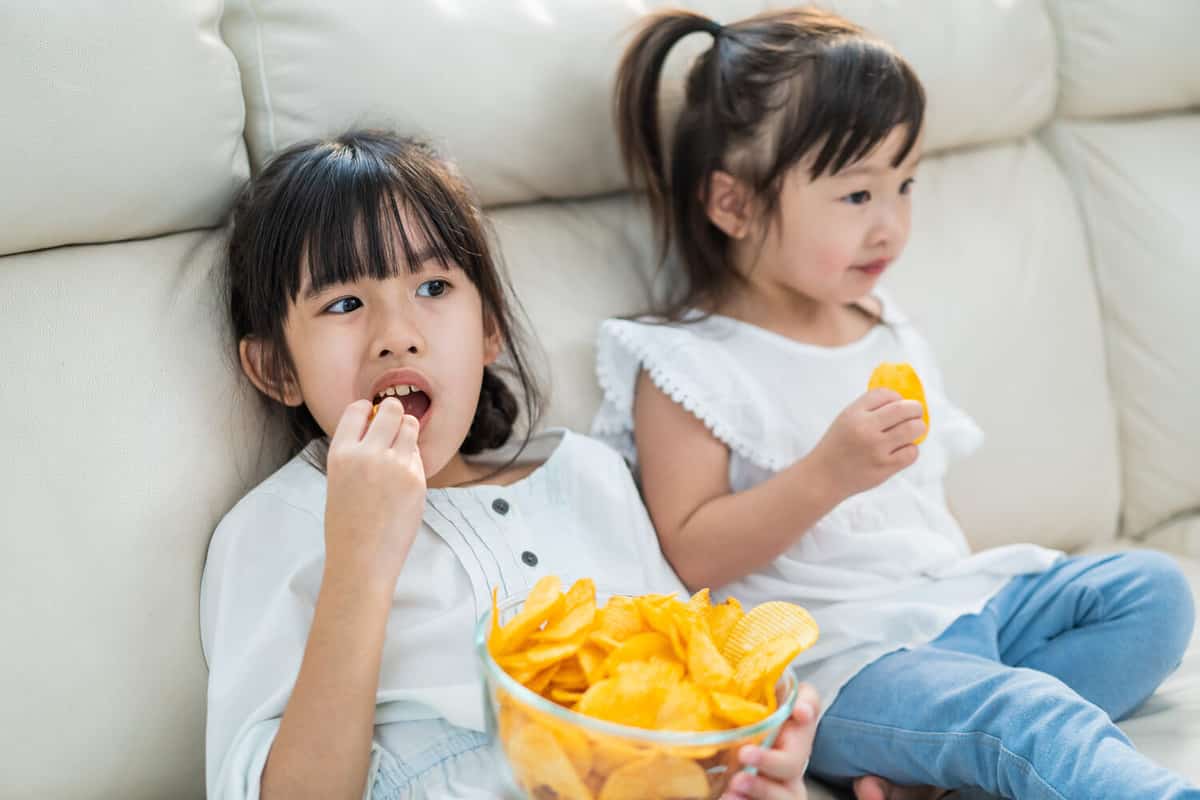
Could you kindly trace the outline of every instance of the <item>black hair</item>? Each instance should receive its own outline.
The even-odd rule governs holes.
[[[911,66],[896,52],[849,21],[825,11],[805,7],[764,13],[724,26],[700,14],[679,10],[651,14],[640,24],[620,63],[614,93],[614,113],[624,164],[633,184],[645,189],[660,238],[660,260],[664,262],[673,246],[679,253],[686,282],[678,299],[659,315],[676,319],[686,308],[715,305],[741,277],[730,260],[730,238],[708,219],[707,209],[709,177],[718,169],[746,182],[767,213],[776,213],[784,174],[811,153],[816,153],[809,171],[811,180],[837,172],[873,151],[897,126],[906,126],[906,136],[892,166],[904,162],[920,135],[925,107],[925,91]],[[713,45],[696,59],[687,75],[684,101],[668,151],[664,146],[659,117],[659,82],[666,56],[677,42],[693,32],[713,35]]]
[[[244,338],[253,337],[264,345],[264,378],[277,387],[295,374],[284,336],[286,319],[302,288],[305,269],[312,292],[341,282],[394,277],[403,270],[417,271],[426,255],[445,265],[459,266],[480,293],[486,329],[499,334],[507,362],[525,399],[521,405],[495,367],[484,368],[477,411],[460,452],[470,455],[508,443],[522,407],[527,415],[526,442],[544,404],[527,356],[515,304],[490,246],[488,231],[478,203],[454,166],[421,141],[380,131],[352,131],[333,138],[300,142],[279,153],[244,187],[235,203],[226,262],[226,293],[235,351]],[[284,416],[290,456],[303,451],[313,465],[323,470],[325,450],[312,457],[305,448],[314,438],[327,447],[325,434],[305,406],[289,407],[264,397],[268,406]],[[401,219],[418,228],[423,250],[419,257]]]

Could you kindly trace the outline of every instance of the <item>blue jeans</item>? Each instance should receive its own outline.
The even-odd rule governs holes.
[[[1016,577],[977,614],[961,617],[931,644],[886,655],[860,671],[843,689],[819,725],[809,769],[816,775],[839,785],[863,774],[876,774],[898,783],[981,790],[991,795],[1024,800],[1132,800],[1200,800],[1200,790],[1138,753],[1114,722],[1134,711],[1179,664],[1191,635],[1195,608],[1188,584],[1171,558],[1147,550],[1116,555],[1064,559],[1046,572]]]

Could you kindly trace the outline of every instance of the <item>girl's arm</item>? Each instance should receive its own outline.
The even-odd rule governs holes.
[[[376,696],[387,622],[395,585],[421,521],[426,489],[424,471],[417,445],[418,425],[394,397],[385,400],[373,422],[367,421],[372,404],[362,400],[348,406],[332,439],[327,460],[327,494],[325,518],[325,568],[313,620],[297,679],[263,770],[260,796],[266,800],[277,798],[362,798],[368,773]]]
[[[391,586],[374,585],[369,577],[340,572],[326,566],[313,620],[297,680],[263,771],[261,798],[362,798],[369,766],[376,696],[387,619],[393,593]]]
[[[639,377],[634,403],[634,428],[644,496],[665,556],[689,589],[717,588],[765,567],[845,498],[876,485],[916,460],[918,448],[910,443],[924,431],[921,403],[901,400],[892,390],[873,390],[854,402],[838,417],[812,453],[750,490],[732,494],[728,479],[729,451],[697,418],[662,392],[643,370]]]

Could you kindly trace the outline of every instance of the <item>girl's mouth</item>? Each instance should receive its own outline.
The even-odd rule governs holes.
[[[883,273],[887,268],[890,262],[886,259],[881,259],[861,265],[856,265],[852,268],[871,276],[877,276]]]
[[[432,403],[428,394],[414,386],[408,385],[398,385],[387,388],[373,397],[373,405],[378,406],[387,397],[394,397],[402,403],[405,413],[414,417],[421,423]]]

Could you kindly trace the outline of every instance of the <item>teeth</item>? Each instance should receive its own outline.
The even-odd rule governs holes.
[[[409,385],[391,386],[376,396],[381,400],[390,396],[400,398],[415,392],[419,391],[416,387]]]

